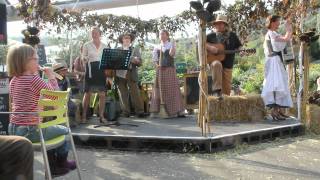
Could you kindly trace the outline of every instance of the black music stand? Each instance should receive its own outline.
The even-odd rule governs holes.
[[[127,70],[129,66],[130,62],[130,58],[132,53],[132,50],[128,50],[116,49],[105,48],[103,51],[102,57],[101,59],[99,68],[102,70],[108,69],[115,70]]]
[[[109,48],[105,48],[104,50],[103,48],[103,52],[99,67],[102,70],[110,69],[113,70],[127,70],[129,66],[130,62],[130,58],[132,53],[132,50],[113,49]],[[118,126],[125,125],[129,126],[138,127],[138,125],[132,124],[127,124],[121,123],[117,120],[115,121],[110,121],[110,123],[106,124],[95,125],[94,128],[97,128],[103,126],[108,126],[106,127],[114,126]]]

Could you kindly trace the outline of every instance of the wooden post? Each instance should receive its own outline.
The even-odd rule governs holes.
[[[306,106],[308,102],[309,84],[309,69],[310,63],[308,50],[307,43],[304,43],[303,51],[304,49],[303,58],[303,66],[304,70],[303,75],[303,89],[302,106],[302,119],[304,123],[306,119]]]
[[[199,38],[198,49],[200,66],[199,81],[200,90],[199,97],[199,109],[198,120],[198,124],[201,128],[202,134],[203,136],[207,136],[207,133],[210,132],[210,128],[208,122],[208,113],[207,109],[208,105],[207,103],[208,89],[208,84],[206,68],[207,64],[207,60],[206,41],[206,22],[202,20],[200,20],[199,33]]]
[[[289,87],[290,93],[292,97],[296,97],[296,86],[295,81],[296,83],[295,78],[296,78],[295,75],[294,70],[295,66],[294,68],[294,63],[291,63],[287,65],[287,70],[289,83]]]

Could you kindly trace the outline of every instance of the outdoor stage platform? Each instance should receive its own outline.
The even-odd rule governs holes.
[[[259,122],[243,122],[239,123],[225,122],[211,122],[211,133],[206,137],[201,136],[201,129],[196,125],[196,116],[187,116],[187,118],[161,119],[149,118],[141,119],[133,117],[129,118],[121,118],[118,120],[122,125],[118,126],[112,125],[108,127],[102,126],[98,123],[98,118],[91,118],[87,124],[82,124],[72,129],[74,139],[76,144],[82,146],[88,146],[98,148],[103,148],[121,150],[150,151],[190,152],[197,152],[210,153],[232,148],[243,143],[253,144],[273,140],[277,138],[284,138],[303,134],[304,130],[301,123],[294,119],[289,119],[284,121],[276,122],[269,120],[263,120]]]

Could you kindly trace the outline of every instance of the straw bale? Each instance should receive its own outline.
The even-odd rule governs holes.
[[[208,99],[208,110],[209,120],[220,121],[262,121],[266,113],[265,107],[262,99],[260,95],[247,95],[245,96],[224,96],[223,100],[219,101],[217,97],[213,96],[209,96]]]

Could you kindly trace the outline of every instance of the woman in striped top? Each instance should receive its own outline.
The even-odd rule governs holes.
[[[38,73],[39,71],[38,57],[36,51],[29,45],[24,44],[10,47],[7,58],[7,63],[8,73],[11,78],[9,88],[9,92],[12,103],[12,112],[36,112],[40,109],[37,104],[40,97],[40,89],[58,90],[58,86],[57,81],[53,73],[52,69],[46,68],[44,70],[45,75],[49,78],[48,83],[44,82],[40,77]],[[27,138],[32,142],[39,142],[40,140],[39,133],[36,126],[41,119],[34,115],[26,114],[12,114],[10,117],[9,134],[23,136]],[[56,176],[65,174],[76,168],[75,162],[67,160],[69,148],[69,142],[65,142],[63,145],[53,150],[48,151],[48,157],[52,174]],[[66,127],[59,125],[45,128],[43,132],[45,140],[53,138],[68,133],[68,129]]]

